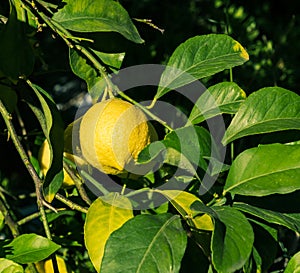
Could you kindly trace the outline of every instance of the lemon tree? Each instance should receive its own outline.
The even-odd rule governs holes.
[[[62,1],[38,0],[3,0],[0,5],[0,129],[1,163],[9,162],[8,168],[0,166],[0,272],[57,273],[61,272],[192,273],[217,273],[292,272],[299,270],[300,194],[300,98],[297,93],[279,86],[270,86],[254,90],[234,76],[244,73],[245,64],[253,55],[253,46],[226,34],[221,34],[215,20],[203,20],[214,24],[214,33],[185,37],[172,53],[157,49],[149,40],[145,41],[139,31],[140,27],[151,27],[155,31],[163,31],[148,19],[132,18],[122,4],[130,5],[127,1],[101,0],[66,0]],[[243,8],[235,12],[229,1],[212,1],[220,12],[224,4],[227,34],[231,30],[230,19],[247,21]],[[140,65],[125,69],[129,59],[140,63],[139,51],[151,48],[149,58],[163,54],[162,65]],[[291,73],[284,61],[280,60],[274,67],[285,69],[284,75]],[[194,9],[206,1],[193,1],[188,9]],[[264,36],[269,52],[273,54],[272,44]],[[251,23],[245,33],[257,28]],[[253,81],[258,72],[246,76]],[[14,176],[6,177],[6,171],[12,171]],[[256,72],[260,69],[260,64],[254,65]],[[70,87],[71,94],[65,92]]]

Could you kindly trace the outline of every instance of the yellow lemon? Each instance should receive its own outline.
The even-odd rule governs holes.
[[[59,256],[56,256],[57,264],[58,264],[58,268],[60,273],[71,273],[72,271],[68,269],[66,264],[63,258]],[[49,259],[45,261],[44,266],[44,272],[47,273],[54,273],[54,271],[52,261],[53,260]]]
[[[39,151],[38,159],[39,161],[41,171],[44,177],[45,176],[46,176],[48,169],[49,171],[50,163],[50,149],[49,144],[47,140],[45,140],[42,145]],[[64,176],[63,186],[65,187],[69,187],[74,185],[74,181],[73,180],[67,172],[67,171],[64,170],[63,172]],[[64,157],[74,162],[74,158],[72,154],[66,153],[64,153]]]
[[[137,107],[128,102],[114,98],[97,103],[90,108],[83,116],[80,126],[79,137],[82,154],[88,163],[94,167],[107,174],[120,175],[131,171],[137,157],[141,150],[152,141],[157,140],[157,135],[154,129],[148,121],[144,113]]]

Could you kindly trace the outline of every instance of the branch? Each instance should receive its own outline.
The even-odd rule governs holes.
[[[86,214],[88,210],[85,208],[73,202],[62,195],[58,193],[55,196],[55,198],[63,203],[72,209],[75,210],[82,212]]]
[[[9,212],[9,211],[1,199],[0,200],[0,210],[4,216],[5,222],[9,228],[14,238],[21,234],[20,233],[18,228],[18,224],[13,220]]]
[[[87,194],[83,186],[83,184],[81,180],[76,176],[72,170],[72,169],[64,160],[63,165],[64,169],[65,169],[74,182],[77,189],[81,198],[85,201],[87,205],[91,205],[91,203],[92,203]]]
[[[46,202],[43,197],[42,192],[42,182],[31,163],[19,139],[14,127],[12,123],[12,118],[11,116],[5,107],[1,100],[0,101],[0,112],[3,118],[7,128],[10,136],[25,166],[32,178],[34,182],[36,191],[37,201],[38,206],[41,214],[45,232],[48,239],[51,239],[51,236],[48,224],[46,218],[44,209],[44,205]]]

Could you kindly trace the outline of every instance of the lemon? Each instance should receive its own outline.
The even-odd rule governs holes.
[[[68,273],[73,272],[68,269],[66,264],[63,258],[59,256],[56,256],[57,264],[58,264],[58,268],[60,273]],[[54,271],[52,261],[53,260],[49,259],[45,261],[44,266],[44,272],[47,273],[53,273]]]
[[[83,115],[79,131],[79,137],[82,155],[89,164],[107,174],[118,175],[130,172],[141,150],[151,142],[157,139],[157,135],[154,129],[147,119],[144,113],[137,107],[128,102],[115,98],[104,101],[95,104]]]
[[[40,169],[44,177],[45,177],[50,166],[50,149],[49,144],[47,140],[45,140],[40,148],[38,158],[40,166]],[[74,181],[73,180],[70,176],[66,170],[63,170],[64,177],[63,186],[65,187],[69,187],[74,185]],[[74,158],[73,155],[68,153],[64,152],[64,157],[74,162]]]

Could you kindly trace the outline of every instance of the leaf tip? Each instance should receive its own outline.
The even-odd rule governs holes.
[[[233,50],[237,52],[240,51],[240,56],[247,61],[249,60],[249,56],[247,52],[242,46],[239,42],[235,41],[235,43],[233,47]]]

